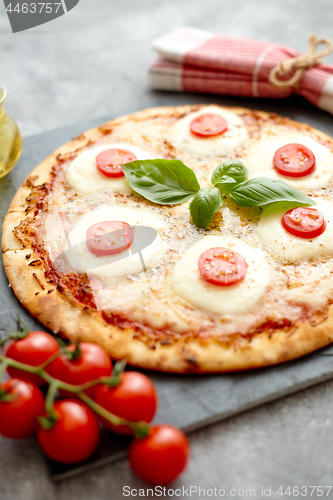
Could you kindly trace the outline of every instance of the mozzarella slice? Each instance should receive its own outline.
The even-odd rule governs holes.
[[[217,314],[231,316],[247,313],[256,307],[263,296],[270,281],[269,268],[263,252],[259,248],[254,248],[234,237],[206,236],[184,253],[176,264],[172,279],[172,286],[175,292],[187,300],[192,304],[198,307]],[[244,257],[248,266],[246,276],[241,282],[228,286],[217,286],[206,281],[200,277],[198,266],[198,259],[202,252],[213,247],[225,247],[231,249]]]
[[[95,277],[106,285],[114,283],[114,278],[125,277],[131,276],[158,265],[163,258],[164,250],[164,245],[159,235],[147,246],[147,240],[155,235],[154,231],[141,235],[135,226],[144,226],[151,228],[159,233],[165,229],[165,225],[163,221],[149,213],[134,210],[116,206],[114,207],[108,207],[93,211],[83,217],[72,231],[68,234],[68,247],[65,252],[65,256],[70,266],[74,269],[80,272],[85,272],[90,276]],[[129,250],[125,250],[117,254],[111,255],[97,256],[89,251],[86,244],[86,231],[93,224],[101,221],[123,221],[131,225],[134,230],[134,241]]]
[[[314,190],[326,185],[333,173],[333,155],[331,151],[311,138],[299,133],[289,133],[285,130],[274,130],[272,134],[267,134],[257,142],[253,144],[241,160],[248,169],[250,178],[263,176],[282,180],[288,184],[296,188]],[[316,168],[312,173],[306,176],[296,178],[279,174],[273,166],[273,158],[276,151],[282,146],[292,143],[298,143],[306,146],[314,153],[316,160]]]
[[[120,143],[105,144],[88,149],[77,156],[72,162],[66,172],[65,176],[66,180],[70,187],[74,189],[78,194],[83,195],[90,194],[105,189],[111,189],[126,194],[133,193],[125,177],[118,177],[114,178],[106,176],[100,172],[96,165],[96,156],[107,149],[124,149],[130,151],[136,156],[138,160],[153,159],[154,157],[148,152],[129,143],[119,142]]]
[[[263,211],[258,224],[257,229],[258,236],[265,247],[269,249],[275,259],[282,262],[289,263],[293,263],[304,259],[315,258],[324,255],[333,255],[333,207],[331,203],[326,200],[316,198],[317,204],[312,207],[320,211],[323,215],[327,224],[325,231],[317,237],[310,239],[303,238],[295,236],[286,231],[282,225],[281,220],[284,214],[291,207],[276,211],[273,207],[269,207]]]
[[[233,112],[223,109],[217,106],[208,106],[196,112],[191,113],[177,121],[173,128],[172,134],[170,141],[173,146],[183,152],[192,153],[202,156],[220,156],[231,150],[236,148],[244,144],[248,138],[248,135],[241,118]],[[228,129],[220,135],[212,137],[204,138],[196,136],[190,132],[190,122],[196,117],[206,113],[212,113],[222,116],[228,122]]]

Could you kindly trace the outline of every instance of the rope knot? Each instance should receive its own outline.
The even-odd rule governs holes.
[[[306,70],[315,65],[320,63],[322,58],[330,54],[333,50],[333,43],[327,38],[318,39],[314,34],[309,36],[309,42],[307,54],[281,61],[277,66],[272,69],[269,75],[269,82],[274,85],[281,88],[292,87],[299,87],[302,76]],[[288,80],[280,80],[277,76],[285,76],[294,69],[294,73]],[[322,51],[316,52],[318,46],[322,44],[326,46]]]

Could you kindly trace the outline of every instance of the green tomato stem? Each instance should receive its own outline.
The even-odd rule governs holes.
[[[50,383],[46,397],[45,404],[45,408],[47,412],[47,414],[52,414],[54,411],[54,402],[55,398],[58,388],[57,382],[55,380]]]
[[[80,398],[83,401],[94,411],[107,420],[112,424],[117,426],[120,425],[125,425],[129,427],[133,430],[135,434],[141,435],[142,432],[142,437],[146,437],[149,432],[149,425],[145,422],[131,422],[124,419],[120,417],[116,416],[105,409],[84,393],[79,393],[77,394]]]
[[[74,385],[63,382],[51,376],[45,371],[45,367],[53,360],[62,353],[57,353],[43,364],[39,366],[31,366],[17,361],[0,354],[0,380],[7,367],[10,366],[29,373],[38,375],[49,384],[49,388],[46,399],[46,411],[51,417],[55,414],[53,410],[55,397],[58,389],[62,389],[75,394],[84,402],[96,413],[104,418],[115,426],[122,425],[127,426],[133,430],[135,436],[140,437],[147,437],[150,428],[148,423],[144,422],[133,422],[119,417],[113,414],[98,404],[88,396],[83,391],[98,384],[117,385],[119,382],[120,369],[124,368],[124,363],[119,363],[118,368],[114,377],[102,377],[81,385]]]
[[[4,358],[6,359],[0,364],[0,384],[2,383],[4,376],[6,370],[9,365],[8,358]]]

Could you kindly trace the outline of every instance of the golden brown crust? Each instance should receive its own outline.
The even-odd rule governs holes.
[[[86,307],[73,300],[46,277],[44,265],[30,264],[39,258],[30,247],[26,247],[13,235],[13,229],[23,220],[32,216],[30,207],[34,202],[32,193],[36,187],[49,181],[53,166],[57,163],[57,159],[65,158],[67,154],[85,146],[107,134],[115,124],[128,120],[128,116],[109,121],[101,127],[91,129],[58,149],[33,170],[16,194],[11,204],[3,226],[2,245],[3,259],[6,275],[16,295],[23,305],[27,309],[53,332],[65,334],[72,341],[79,340],[92,341],[101,345],[115,358],[123,358],[134,365],[157,370],[182,373],[187,372],[198,373],[240,370],[270,365],[293,359],[311,352],[333,342],[333,306],[329,306],[328,317],[315,326],[306,321],[292,327],[270,328],[251,336],[240,337],[235,341],[228,343],[217,340],[196,338],[192,336],[181,337],[169,345],[160,340],[151,343],[142,341],[135,328],[119,327],[108,323],[98,311]],[[141,120],[155,116],[181,114],[200,109],[199,105],[188,105],[175,108],[151,108],[129,116],[133,120]],[[309,127],[286,119],[290,123],[313,132],[322,140],[332,145],[332,139],[325,134]],[[244,108],[228,108],[234,112],[241,115],[254,113]],[[265,120],[271,119],[272,115],[265,112],[254,112],[259,117]]]

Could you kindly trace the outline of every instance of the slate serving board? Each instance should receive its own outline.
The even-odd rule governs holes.
[[[169,423],[190,432],[261,404],[329,379],[333,377],[333,346],[324,349],[295,361],[274,367],[231,374],[196,376],[186,376],[148,373],[156,385],[159,395],[159,409],[155,422]],[[55,149],[88,128],[101,124],[106,121],[108,117],[101,118],[29,137],[24,140],[23,152],[18,164],[6,177],[0,180],[0,212],[1,224],[14,194],[30,171]],[[271,111],[276,111],[300,121],[304,121],[333,136],[333,121],[330,115],[312,107],[299,98],[292,98],[283,102],[212,98],[205,96],[197,96],[185,95],[181,100],[179,95],[169,94],[168,105],[188,102],[208,102],[212,101],[223,104],[239,105]],[[63,466],[49,461],[51,476],[56,482],[107,463],[114,462],[126,456],[129,439],[104,432],[100,447],[87,462],[74,466]],[[43,328],[20,304],[10,288],[2,266],[0,273],[0,328],[5,330],[14,325],[19,313],[32,329]],[[165,104],[165,94],[161,95],[161,102],[154,101],[154,105]],[[117,116],[123,114],[118,110]],[[123,110],[129,112],[135,110]]]

